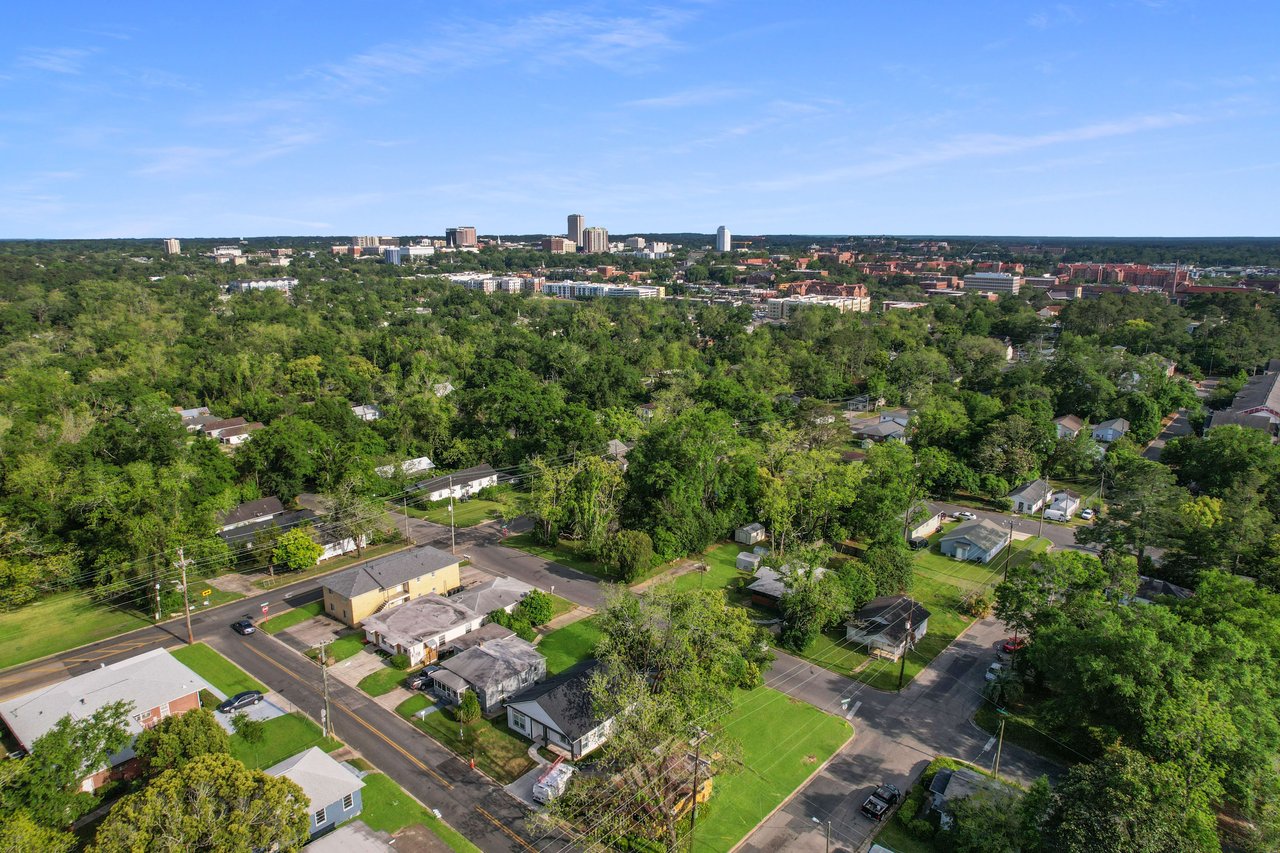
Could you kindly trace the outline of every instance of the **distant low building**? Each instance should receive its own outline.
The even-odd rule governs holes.
[[[406,460],[399,463],[380,466],[374,469],[379,476],[385,478],[393,477],[399,474],[406,476],[430,470],[436,467],[430,458],[425,456]]]
[[[428,501],[439,501],[452,497],[456,500],[469,498],[485,488],[497,485],[498,477],[496,470],[486,464],[440,476],[414,484],[411,488],[414,492],[424,495]]]
[[[960,561],[988,563],[1009,544],[1009,534],[998,525],[986,518],[966,522],[943,534],[939,541],[941,553]]]
[[[735,530],[734,538],[736,542],[746,545],[752,545],[764,541],[767,537],[767,532],[764,526],[758,522],[746,525]]]
[[[1080,418],[1074,415],[1065,415],[1054,419],[1058,439],[1074,439],[1085,426],[1084,421]]]
[[[365,404],[351,407],[351,411],[356,417],[362,421],[367,422],[378,420],[382,417],[382,410],[375,404]]]
[[[288,294],[298,285],[298,279],[291,277],[281,277],[283,278],[235,280],[228,283],[227,292],[233,294],[254,291],[274,290]]]

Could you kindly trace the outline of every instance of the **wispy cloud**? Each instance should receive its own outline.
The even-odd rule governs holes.
[[[1080,14],[1071,6],[1059,3],[1030,15],[1026,23],[1034,29],[1044,30],[1063,25],[1079,23],[1081,19]]]
[[[961,160],[1005,156],[1073,142],[1080,143],[1153,131],[1197,123],[1202,118],[1177,112],[1140,115],[1028,135],[979,134],[958,135],[912,151],[870,159],[846,167],[767,181],[758,182],[755,188],[772,190],[789,189],[834,181],[884,176]]]
[[[680,108],[717,103],[743,96],[746,90],[720,86],[702,86],[674,92],[664,95],[639,99],[626,102],[624,106],[632,108]]]
[[[58,74],[75,75],[82,73],[84,62],[93,54],[92,50],[64,47],[62,48],[28,48],[20,53],[15,64],[20,68],[45,71]]]

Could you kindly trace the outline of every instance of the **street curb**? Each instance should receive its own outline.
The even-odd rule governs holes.
[[[851,733],[844,743],[836,750],[817,768],[781,802],[748,831],[741,838],[729,851],[729,853],[736,853],[759,828],[769,821],[776,813],[783,809],[798,795],[821,773],[831,764],[856,737],[856,733],[851,723]]]

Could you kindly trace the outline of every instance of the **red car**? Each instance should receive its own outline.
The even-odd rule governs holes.
[[[1002,651],[1009,653],[1013,653],[1019,651],[1025,647],[1027,643],[1026,638],[1017,636],[1006,639],[1001,647]]]

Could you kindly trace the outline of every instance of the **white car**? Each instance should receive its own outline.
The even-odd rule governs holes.
[[[959,511],[954,514],[954,518],[965,520],[974,520],[978,517],[973,512],[967,511]]]
[[[984,675],[984,679],[989,682],[996,680],[1005,669],[1005,665],[999,661],[995,661],[988,667]]]
[[[1092,519],[1095,515],[1095,511],[1091,508],[1085,508],[1080,514],[1080,518],[1083,520],[1088,520]]]

